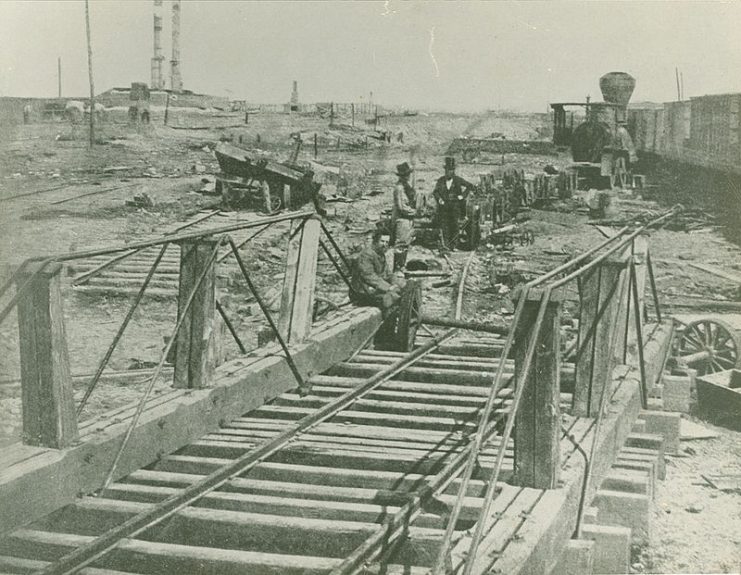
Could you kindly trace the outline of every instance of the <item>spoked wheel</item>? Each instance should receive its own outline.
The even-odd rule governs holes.
[[[677,343],[677,362],[697,370],[699,376],[735,368],[741,366],[741,340],[733,328],[726,323],[716,319],[705,319],[687,323],[679,333]]]
[[[408,352],[414,348],[416,333],[421,321],[422,292],[420,283],[411,279],[403,288],[399,304],[398,317],[396,325],[396,345],[397,351]]]
[[[614,160],[613,170],[611,176],[611,187],[615,188],[616,187],[623,189],[627,186],[628,178],[628,172],[626,160],[624,156],[619,156]]]
[[[282,202],[279,196],[271,196],[270,199],[270,209],[269,213],[273,214],[277,212],[281,209],[282,206]]]

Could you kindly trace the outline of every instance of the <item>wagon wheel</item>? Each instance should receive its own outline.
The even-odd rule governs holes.
[[[480,241],[481,234],[480,211],[479,206],[475,206],[470,210],[470,214],[465,223],[461,226],[463,231],[465,229],[465,236],[462,243],[463,250],[472,251],[476,249]]]
[[[408,352],[413,349],[417,330],[421,322],[421,316],[422,294],[421,286],[417,281],[411,280],[403,288],[399,305],[398,317],[396,327],[396,347],[397,351]]]
[[[741,340],[732,327],[723,321],[712,319],[703,319],[686,324],[679,334],[676,348],[678,362],[697,370],[698,376],[730,369],[741,366]]]
[[[275,213],[280,210],[282,206],[282,202],[280,198],[281,197],[271,195],[270,200],[269,213]]]
[[[616,187],[625,188],[627,185],[628,177],[628,173],[626,161],[622,155],[615,158],[612,171],[610,178],[611,187]]]

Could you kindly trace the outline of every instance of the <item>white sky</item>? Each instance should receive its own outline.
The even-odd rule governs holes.
[[[301,101],[359,101],[373,91],[375,102],[431,109],[474,110],[502,107],[543,112],[549,101],[582,99],[587,94],[599,99],[598,77],[615,69],[632,73],[638,81],[633,100],[669,101],[676,98],[675,65],[683,72],[686,96],[741,91],[741,2],[628,1],[474,2],[243,1],[184,0],[182,5],[181,38],[182,75],[186,89],[256,102],[288,102],[292,80],[298,80]],[[57,91],[57,56],[62,58],[64,96],[82,96],[88,92],[83,1],[79,0],[0,0],[0,95],[55,96]],[[90,0],[96,93],[135,81],[149,81],[152,50],[152,0]],[[166,61],[170,56],[170,1],[165,0],[163,44]]]

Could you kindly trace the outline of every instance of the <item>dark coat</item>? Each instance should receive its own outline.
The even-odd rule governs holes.
[[[390,280],[390,275],[386,269],[386,260],[384,256],[376,252],[371,245],[367,245],[358,255],[353,266],[351,283],[352,289],[357,295],[373,295],[385,293],[391,287]]]
[[[465,211],[465,202],[470,190],[474,189],[475,186],[460,176],[454,175],[452,179],[452,184],[449,191],[446,185],[446,177],[442,176],[437,181],[433,192],[433,196],[441,209],[455,210],[459,214]]]

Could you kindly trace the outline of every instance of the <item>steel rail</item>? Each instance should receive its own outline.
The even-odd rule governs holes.
[[[136,296],[130,307],[112,342],[109,346],[95,374],[89,383],[82,399],[77,409],[77,416],[79,417],[83,410],[90,396],[96,387],[110,359],[143,297],[155,272],[169,245],[165,243],[162,247],[151,267]]]
[[[90,196],[95,195],[100,195],[111,192],[129,188],[137,186],[142,184],[137,182],[129,184],[111,187],[100,190],[96,190],[77,195],[51,202],[47,205],[57,205]]]
[[[248,287],[269,324],[285,355],[288,364],[297,382],[302,393],[307,391],[305,382],[285,342],[266,305],[259,294],[256,287],[252,281],[244,263],[233,240],[230,238],[228,240],[237,263]]]
[[[24,261],[13,271],[7,281],[0,288],[0,297],[1,299],[14,283],[16,283],[26,266],[27,262]]]
[[[198,224],[220,213],[221,213],[221,209],[217,209],[202,215],[189,222],[183,224],[173,230],[165,233],[164,235],[167,236],[175,235],[183,230]]]
[[[563,433],[563,437],[566,437],[583,457],[585,468],[585,473],[583,473],[579,504],[577,515],[577,522],[574,533],[574,539],[581,539],[581,529],[583,518],[583,512],[586,496],[588,484],[588,477],[586,472],[588,467],[588,463],[589,459],[587,454],[572,433],[571,433],[562,426],[561,425],[561,430]]]
[[[236,330],[230,319],[228,317],[222,305],[219,300],[215,300],[215,306],[218,312],[222,318],[226,326],[233,338],[241,353],[246,355],[247,351]]]
[[[610,304],[617,289],[619,282],[614,282],[602,305],[598,310],[592,323],[584,337],[584,341],[581,341],[575,355],[575,363],[579,359],[584,351],[586,346],[593,338],[596,332],[597,327],[603,316]],[[566,352],[564,355],[568,355]]]
[[[363,563],[371,560],[384,551],[379,547],[385,543],[385,548],[390,547],[408,528],[422,510],[422,503],[437,493],[444,491],[457,476],[462,465],[469,456],[472,446],[470,442],[428,483],[424,485],[417,491],[410,495],[411,499],[383,526],[378,527],[374,533],[339,565],[332,570],[329,575],[347,575],[358,572]],[[485,434],[486,439],[490,438],[496,430],[499,420],[494,420],[486,427]]]
[[[455,311],[455,319],[459,321],[462,314],[463,296],[465,289],[465,283],[471,263],[475,254],[475,250],[472,250],[464,265],[459,282],[457,296]]]
[[[92,278],[98,275],[110,266],[142,251],[142,249],[137,250],[132,250],[121,253],[109,259],[97,266],[93,269],[80,275],[72,280],[72,285],[79,285],[85,283]]]
[[[21,297],[29,288],[31,284],[43,270],[47,266],[55,260],[47,258],[38,262],[38,268],[31,273],[21,286],[16,289],[15,293],[0,313],[0,325],[6,319]],[[25,269],[26,264],[31,263],[30,260],[26,260],[13,275],[4,288],[6,289],[12,284],[13,280],[20,277],[22,268]]]
[[[514,342],[515,328],[518,324],[522,315],[526,299],[530,288],[526,286],[520,296],[513,317],[512,325],[505,341],[500,360],[484,409],[481,414],[475,437],[471,445],[464,473],[454,506],[449,515],[445,533],[432,571],[433,575],[439,575],[444,570],[454,531],[473,472],[476,467],[478,455],[484,442],[484,430],[494,404],[501,390],[506,360]],[[504,454],[506,447],[505,443],[500,444],[499,454]],[[480,518],[485,516],[481,513]],[[493,479],[493,484],[497,483]]]
[[[640,316],[639,297],[637,281],[637,276],[635,266],[635,262],[631,258],[630,265],[630,286],[632,293],[633,303],[635,310],[634,316],[639,360],[641,383],[641,401],[643,410],[647,408],[648,396],[648,384],[644,360],[642,321]]]
[[[327,238],[332,246],[337,252],[347,269],[350,270],[351,268],[350,264],[348,260],[345,256],[340,247],[322,220],[320,222],[321,228]]]
[[[226,236],[222,236],[216,243],[203,270],[200,274],[181,312],[171,335],[163,351],[159,362],[142,396],[124,437],[119,447],[111,467],[103,484],[103,490],[109,486],[113,478],[116,468],[143,411],[148,397],[163,368],[170,351],[194,301],[196,296],[211,268],[218,254],[218,249]]]
[[[679,205],[673,208],[662,215],[638,228],[624,238],[618,243],[570,274],[550,284],[553,289],[560,287],[582,275],[603,261],[611,255],[624,247],[647,229],[664,221],[673,216],[681,210],[683,206]],[[542,283],[543,278],[538,278],[537,283]],[[613,236],[613,239],[621,236]]]
[[[37,571],[35,575],[72,575],[107,554],[124,538],[132,538],[173,515],[224,484],[233,477],[244,473],[277,451],[302,433],[334,416],[343,409],[437,348],[440,344],[454,335],[457,330],[451,330],[419,348],[375,375],[365,380],[362,384],[313,413],[303,418],[289,428],[260,446],[218,469],[198,482],[191,485],[178,494],[174,494],[155,506],[134,516],[41,570]]]
[[[659,300],[656,282],[650,252],[650,250],[647,250],[646,258],[646,262],[652,294],[656,316],[659,323],[662,321],[662,317],[661,308]]]
[[[593,439],[591,444],[589,457],[586,463],[582,487],[583,497],[584,499],[588,488],[592,470],[592,464],[597,452],[597,444],[601,429],[604,413],[606,410],[608,398],[612,396],[612,392],[611,379],[609,379],[602,387],[599,400],[599,410],[596,416]],[[614,350],[618,335],[618,330],[614,330],[613,335],[608,342],[607,356],[611,358],[614,354]],[[580,503],[577,519],[577,526],[581,526],[583,522],[584,506]],[[622,282],[621,291],[624,289],[624,276],[621,276],[620,284]],[[634,314],[638,319],[640,321],[637,314]]]
[[[61,262],[87,258],[95,256],[114,254],[133,249],[139,249],[161,245],[165,243],[174,243],[202,238],[203,237],[220,235],[239,230],[248,229],[265,225],[298,219],[304,219],[314,215],[314,212],[305,211],[264,218],[250,222],[244,222],[203,230],[137,242],[123,246],[95,249],[84,251],[40,257],[32,257],[27,261],[34,261],[45,260]]]
[[[266,224],[266,225],[245,239],[236,244],[238,249],[240,249],[249,242],[264,231],[271,227],[272,224]],[[221,263],[234,253],[230,250],[224,254],[217,259],[217,263]]]
[[[465,330],[489,333],[500,335],[506,335],[511,331],[508,326],[477,322],[470,322],[457,319],[443,318],[423,315],[419,318],[422,324],[442,327],[457,328]]]
[[[319,238],[319,244],[323,250],[327,257],[333,265],[338,273],[351,291],[352,291],[352,286],[350,280],[342,269],[340,265],[331,253],[324,242]]]
[[[12,196],[4,197],[0,198],[0,203],[14,200],[19,198],[42,194],[66,188],[72,187],[75,185],[89,185],[89,182],[80,182],[82,183],[75,184],[69,183],[49,188],[28,192],[17,194]]]
[[[507,421],[497,454],[494,470],[488,484],[481,510],[470,544],[465,565],[463,571],[463,575],[470,575],[473,568],[474,561],[483,533],[483,528],[496,492],[496,487],[506,451],[506,446],[509,441],[525,386],[526,381],[529,376],[533,358],[545,316],[546,310],[550,301],[552,290],[551,286],[546,286],[543,291],[538,312],[530,337],[523,364],[522,372],[516,377],[514,397],[507,417]],[[520,295],[522,303],[526,298],[527,292]]]

